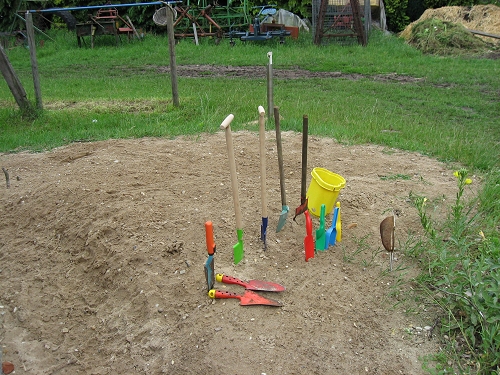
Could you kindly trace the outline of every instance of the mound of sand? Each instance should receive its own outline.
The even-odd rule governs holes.
[[[245,259],[237,265],[233,265],[233,247],[236,235],[227,149],[223,132],[189,138],[121,140],[74,144],[43,153],[0,154],[0,165],[10,171],[11,187],[0,186],[0,347],[5,361],[13,362],[16,374],[132,374],[249,375],[262,374],[425,374],[420,360],[445,345],[434,327],[439,312],[422,299],[410,311],[406,292],[412,284],[401,281],[416,272],[413,259],[396,249],[395,271],[389,272],[388,252],[382,250],[378,224],[391,212],[398,213],[396,239],[403,242],[421,230],[420,218],[408,198],[410,191],[428,198],[445,208],[455,199],[456,179],[446,165],[422,155],[370,145],[346,146],[327,138],[310,137],[308,144],[308,170],[321,165],[345,177],[347,182],[338,199],[342,202],[342,241],[304,262],[305,215],[292,219],[294,211],[300,202],[302,133],[282,132],[283,156],[290,211],[285,228],[277,234],[275,229],[282,210],[275,134],[268,130],[265,145],[266,155],[268,212],[267,249],[263,251],[259,228],[262,222],[259,135],[251,132],[233,132],[244,230]],[[213,220],[216,245],[215,271],[245,280],[258,279],[276,282],[286,286],[286,292],[261,294],[281,302],[283,307],[241,306],[234,300],[210,300],[203,270],[207,257],[204,221]],[[243,294],[243,287],[216,282],[217,289]],[[318,229],[319,219],[314,217],[314,230]]]

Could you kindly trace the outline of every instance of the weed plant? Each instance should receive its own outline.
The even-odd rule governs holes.
[[[442,21],[436,18],[432,18],[417,23],[413,26],[411,35],[408,42],[424,53],[429,54],[442,55],[450,55],[455,56],[466,53],[469,54],[473,53],[480,54],[489,48],[494,48],[493,46],[476,37],[466,29],[463,25],[450,22]]]
[[[500,306],[499,302],[500,288],[500,245],[497,234],[486,235],[481,229],[485,222],[477,210],[478,198],[465,202],[464,191],[472,182],[466,169],[460,169],[454,173],[457,179],[457,193],[446,220],[440,225],[428,214],[428,202],[425,197],[411,194],[410,198],[418,212],[425,236],[419,247],[414,248],[412,255],[421,260],[423,272],[416,280],[422,289],[445,313],[441,321],[441,332],[449,338],[448,346],[449,354],[455,356],[457,369],[461,373],[473,371],[480,374],[498,374],[500,366]],[[447,365],[440,364],[442,373],[446,373]]]

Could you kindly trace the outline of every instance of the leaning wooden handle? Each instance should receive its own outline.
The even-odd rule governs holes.
[[[259,117],[259,137],[260,153],[261,175],[261,194],[262,216],[263,218],[267,218],[266,180],[266,165],[265,142],[265,111],[262,105],[258,107]]]
[[[229,114],[221,124],[220,127],[220,129],[225,130],[231,123],[234,118],[234,116],[233,114]]]

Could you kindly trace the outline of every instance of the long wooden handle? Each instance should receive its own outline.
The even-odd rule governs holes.
[[[302,158],[301,191],[301,204],[304,204],[306,196],[306,189],[307,167],[307,160],[308,138],[308,116],[303,114],[303,128],[302,151]]]
[[[225,130],[226,141],[228,152],[228,156],[230,169],[232,190],[233,196],[233,201],[235,210],[236,224],[236,229],[242,229],[242,219],[238,193],[238,186],[235,161],[233,144],[230,125],[235,116],[232,113],[226,117],[226,119],[221,123],[220,128]]]
[[[265,141],[265,111],[263,107],[259,105],[258,109],[259,113],[259,129],[260,151],[260,155],[261,177],[261,194],[262,216],[263,218],[267,217],[267,208],[266,185],[266,164]]]
[[[234,116],[233,114],[229,114],[220,125],[220,129],[224,130],[228,128],[229,127],[231,123],[234,118]]]
[[[279,109],[276,105],[274,108],[275,127],[276,131],[277,150],[278,154],[278,159],[280,179],[281,199],[283,206],[286,206],[286,199],[284,173],[283,164],[282,149],[281,132],[280,128]]]

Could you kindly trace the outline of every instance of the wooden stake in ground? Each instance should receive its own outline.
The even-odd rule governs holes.
[[[28,39],[28,43],[30,52],[30,56],[34,86],[37,107],[40,111],[43,109],[41,89],[40,79],[39,76],[37,59],[36,54],[36,47],[32,15],[29,11],[26,14],[26,24]]]
[[[2,167],[2,169],[5,175],[6,181],[6,188],[9,189],[10,187],[10,179],[8,171],[6,168]]]
[[[380,232],[382,243],[384,247],[390,254],[390,270],[392,271],[393,265],[394,250],[395,242],[394,238],[395,232],[395,215],[384,218],[380,225]]]
[[[167,8],[167,29],[169,49],[170,61],[170,72],[171,78],[172,96],[173,104],[176,108],[180,105],[179,100],[178,88],[177,77],[177,69],[175,53],[175,46],[174,21],[174,11],[170,5],[165,8]]]

